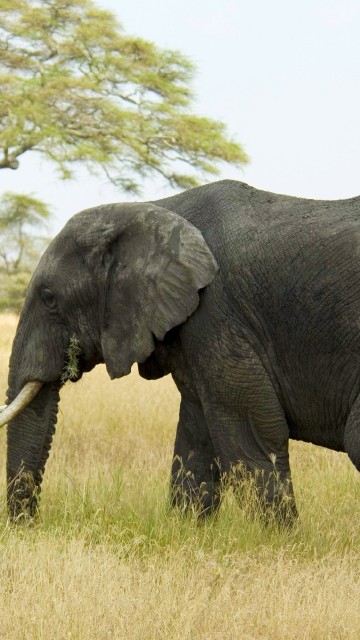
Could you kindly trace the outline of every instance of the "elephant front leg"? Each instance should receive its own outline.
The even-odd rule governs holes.
[[[351,409],[346,422],[344,430],[344,448],[352,462],[358,471],[360,471],[360,393],[356,399]]]
[[[185,511],[192,507],[200,516],[206,516],[212,513],[219,506],[220,500],[220,476],[215,454],[203,412],[199,403],[182,397],[180,409],[180,413],[176,436],[171,478],[171,496],[172,504]]]

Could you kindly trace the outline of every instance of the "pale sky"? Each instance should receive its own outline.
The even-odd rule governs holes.
[[[97,4],[116,13],[126,32],[154,41],[158,46],[180,50],[196,64],[197,72],[193,86],[196,97],[194,113],[225,121],[231,135],[243,145],[252,162],[241,170],[225,167],[221,177],[229,177],[241,180],[261,189],[300,196],[331,199],[351,197],[360,194],[360,6],[359,0],[219,0],[130,0],[121,2],[114,0],[99,0]],[[84,173],[75,181],[66,182],[58,180],[53,166],[30,153],[20,159],[20,167],[17,171],[5,170],[0,171],[0,193],[9,190],[34,194],[52,205],[56,218],[53,231],[58,230],[71,215],[84,208],[105,202],[128,200],[129,196],[107,184],[105,177],[98,180]],[[146,182],[143,189],[143,199],[159,198],[173,192],[159,179]]]

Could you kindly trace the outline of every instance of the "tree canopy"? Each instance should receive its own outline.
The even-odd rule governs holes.
[[[0,0],[0,169],[18,169],[23,155],[35,151],[55,164],[62,178],[75,177],[77,166],[82,165],[92,172],[104,171],[110,181],[124,190],[138,191],[143,179],[157,173],[162,175],[170,184],[184,188],[195,186],[200,180],[217,173],[222,162],[239,166],[249,160],[240,144],[230,138],[223,123],[193,114],[191,85],[194,69],[190,61],[177,51],[159,49],[155,44],[125,33],[113,14],[100,8],[90,0]],[[5,193],[0,202],[0,308],[19,309],[33,269],[46,242],[43,232],[49,208],[33,196]]]
[[[247,155],[238,143],[230,139],[223,123],[193,114],[191,110],[193,99],[190,86],[194,71],[192,64],[179,51],[161,50],[152,43],[125,33],[113,14],[98,7],[89,0],[0,0],[0,168],[17,169],[22,155],[31,151],[39,152],[56,164],[62,177],[72,177],[79,162],[95,173],[101,168],[111,181],[124,189],[136,191],[143,178],[157,172],[173,185],[183,187],[193,186],[206,175],[217,173],[222,162],[238,165],[247,162]]]

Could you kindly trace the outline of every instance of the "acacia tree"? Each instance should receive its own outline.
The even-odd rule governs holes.
[[[18,194],[6,192],[0,202],[0,309],[11,309],[16,311],[20,309],[31,274],[38,260],[39,255],[44,249],[48,241],[45,232],[47,228],[46,222],[50,215],[50,211],[47,205],[30,195]]]
[[[99,8],[89,0],[0,0],[0,169],[17,169],[24,153],[37,152],[56,164],[62,178],[72,178],[79,163],[94,173],[102,169],[114,185],[135,192],[145,177],[158,173],[174,186],[187,187],[196,185],[199,179],[210,174],[216,174],[222,161],[236,165],[247,162],[247,157],[240,145],[229,138],[224,124],[191,113],[192,97],[190,86],[194,70],[188,59],[176,51],[162,50],[142,39],[125,34],[113,14]],[[18,308],[38,254],[39,244],[33,233],[49,212],[46,206],[31,196],[11,194],[6,194],[0,205],[0,307]]]
[[[193,65],[179,51],[161,50],[151,43],[137,37],[126,35],[112,13],[99,8],[89,0],[0,0],[0,168],[17,169],[22,155],[31,151],[39,152],[56,163],[62,177],[71,177],[79,162],[92,171],[104,170],[110,180],[124,189],[136,191],[143,178],[157,172],[163,175],[172,185],[184,187],[194,186],[203,175],[217,173],[219,163],[224,162],[239,165],[247,161],[247,156],[239,144],[229,138],[224,124],[207,118],[194,115],[191,111],[192,97],[190,85],[193,74]]]

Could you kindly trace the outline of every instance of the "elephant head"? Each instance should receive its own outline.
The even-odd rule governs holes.
[[[10,516],[14,518],[24,514],[35,515],[37,508],[37,496],[55,428],[60,388],[67,378],[75,380],[98,363],[104,362],[111,379],[129,374],[133,362],[143,363],[155,348],[155,339],[160,342],[169,330],[185,321],[199,305],[199,290],[207,286],[215,276],[217,265],[201,234],[194,226],[173,212],[151,204],[108,204],[81,212],[70,220],[44,253],[30,283],[13,344],[9,373],[8,406],[0,417],[0,425],[8,423],[7,483]],[[75,360],[75,367],[70,367],[71,359]]]

